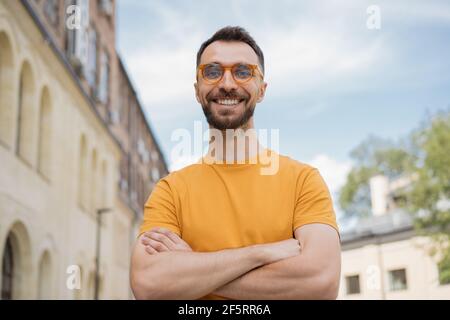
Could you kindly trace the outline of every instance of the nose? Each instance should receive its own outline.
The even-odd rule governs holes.
[[[228,92],[232,90],[236,90],[238,86],[232,75],[231,70],[225,70],[224,74],[221,80],[218,84],[218,88],[221,89],[222,89]]]

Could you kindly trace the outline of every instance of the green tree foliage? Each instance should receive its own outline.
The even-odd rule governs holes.
[[[431,255],[439,254],[440,260],[440,283],[450,283],[450,249],[449,245],[450,235],[450,109],[429,117],[419,128],[415,130],[402,141],[396,143],[371,136],[365,140],[351,152],[354,165],[347,177],[347,181],[340,191],[339,202],[347,217],[357,216],[362,217],[370,214],[371,208],[369,182],[370,178],[378,174],[382,174],[392,179],[402,176],[413,178],[410,185],[402,191],[404,201],[395,203],[404,207],[413,214],[416,228],[420,234],[432,237],[435,241]]]
[[[434,240],[434,245],[431,252],[432,256],[437,254],[440,260],[439,267],[439,279],[441,284],[446,284],[450,283],[450,171],[450,111],[440,113],[431,119],[429,124],[416,132],[413,136],[415,143],[418,147],[418,162],[415,169],[418,175],[418,179],[413,184],[411,190],[408,195],[407,205],[410,211],[414,213],[416,217],[415,222],[416,228],[421,234],[431,236]]]
[[[417,131],[413,136],[415,143],[419,148],[418,162],[414,169],[418,174],[418,178],[414,183],[408,198],[408,202],[412,211],[417,213],[422,211],[426,214],[423,216],[419,215],[417,221],[420,228],[427,229],[431,227],[434,231],[445,232],[449,232],[450,224],[450,206],[447,201],[450,201],[450,112],[445,113],[440,113],[431,120],[429,125],[422,129]]]
[[[373,136],[370,136],[356,147],[350,154],[354,164],[347,177],[347,182],[340,191],[339,202],[341,207],[347,216],[366,216],[370,214],[371,207],[369,183],[370,178],[378,174],[382,174],[392,179],[396,178],[412,170],[416,160],[411,143],[407,140],[396,143]]]

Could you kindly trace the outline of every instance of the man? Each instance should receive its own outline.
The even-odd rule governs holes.
[[[264,81],[264,59],[262,51],[253,39],[244,29],[237,27],[226,27],[217,32],[201,46],[197,56],[197,81],[194,86],[197,100],[201,105],[211,129],[219,130],[221,140],[217,135],[211,140],[208,154],[198,163],[172,173],[159,181],[145,205],[144,218],[131,260],[131,285],[136,299],[335,299],[338,291],[340,272],[340,248],[338,230],[329,192],[317,169],[279,154],[279,169],[273,174],[261,174],[263,154],[275,155],[274,151],[264,149],[259,145],[255,133],[248,134],[242,149],[229,151],[239,134],[230,136],[225,133],[236,129],[250,133],[254,127],[253,114],[256,104],[263,100],[267,85]]]

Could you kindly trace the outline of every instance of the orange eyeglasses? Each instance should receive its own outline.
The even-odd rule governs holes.
[[[257,74],[263,79],[263,74],[259,69],[258,65],[249,64],[241,63],[237,63],[231,66],[225,67],[218,63],[212,63],[208,64],[203,64],[198,66],[197,71],[208,84],[216,84],[221,81],[224,75],[226,70],[230,70],[233,78],[236,82],[241,84],[247,82],[251,79]]]

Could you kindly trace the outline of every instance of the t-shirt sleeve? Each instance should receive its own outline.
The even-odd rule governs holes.
[[[155,227],[162,227],[170,230],[181,236],[181,230],[177,213],[174,190],[171,187],[169,183],[166,179],[161,179],[156,185],[145,204],[143,221],[139,230],[139,235]]]
[[[299,227],[307,224],[316,223],[321,223],[330,225],[339,232],[333,207],[332,200],[329,190],[325,182],[316,167],[311,169],[303,178],[304,179],[299,178],[297,188],[296,202],[294,214],[293,231]]]

